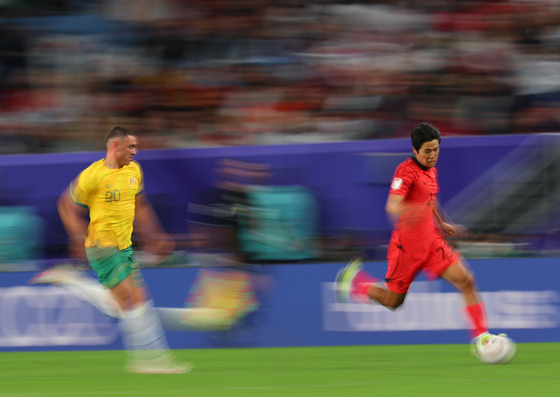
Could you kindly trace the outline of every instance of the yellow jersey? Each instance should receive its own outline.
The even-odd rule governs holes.
[[[90,222],[85,243],[85,247],[117,247],[121,250],[129,247],[132,243],[131,238],[135,213],[136,196],[144,191],[143,174],[140,165],[134,161],[118,169],[110,169],[106,167],[103,159],[93,163],[84,170],[80,174],[70,185],[69,192],[71,199],[77,204],[89,209]]]

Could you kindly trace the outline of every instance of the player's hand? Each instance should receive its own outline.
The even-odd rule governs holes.
[[[175,248],[175,241],[168,234],[162,233],[158,233],[150,236],[150,238],[146,239],[141,242],[141,246],[143,250],[157,257],[157,263],[161,263],[170,256],[173,252]]]
[[[444,233],[452,237],[462,237],[466,236],[470,233],[469,232],[467,228],[461,225],[457,225],[443,222],[440,226],[443,232]]]
[[[68,249],[69,249],[69,254],[72,258],[77,260],[82,261],[86,260],[85,239],[82,237],[73,237],[70,241]]]

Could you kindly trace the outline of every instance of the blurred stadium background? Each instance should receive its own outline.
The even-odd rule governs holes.
[[[430,120],[448,135],[558,132],[559,87],[560,7],[557,0],[443,1],[217,0],[164,0],[156,2],[132,0],[37,0],[5,1],[0,4],[0,27],[3,39],[0,45],[0,151],[4,154],[103,150],[98,134],[110,125],[123,124],[143,135],[143,148],[173,148],[337,141],[404,137],[418,120]]]

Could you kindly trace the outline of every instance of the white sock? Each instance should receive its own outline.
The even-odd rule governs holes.
[[[162,327],[159,318],[154,309],[151,300],[142,304],[136,306],[130,310],[124,311],[121,317],[121,325],[123,342],[131,358],[138,360],[166,360],[170,358],[169,347]]]

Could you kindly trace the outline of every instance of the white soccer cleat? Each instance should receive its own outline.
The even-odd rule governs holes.
[[[78,276],[78,272],[72,267],[66,266],[58,266],[46,270],[38,274],[31,279],[28,284],[32,285],[41,284],[70,284]]]
[[[472,355],[478,359],[479,359],[479,355],[478,346],[480,343],[481,339],[491,334],[487,333],[489,332],[485,332],[473,338],[470,343],[470,351]]]
[[[151,360],[132,360],[127,363],[125,370],[131,373],[156,374],[173,374],[188,373],[192,371],[193,367],[191,364],[184,363],[180,363],[175,360],[171,361]]]
[[[503,333],[496,335],[488,333],[484,333],[473,339],[471,346],[471,352],[477,359],[486,364],[506,364],[510,362],[515,358],[517,349],[515,342]]]

